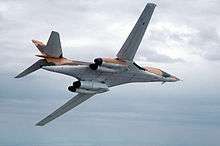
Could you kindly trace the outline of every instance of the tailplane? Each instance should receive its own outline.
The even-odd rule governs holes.
[[[39,69],[43,66],[49,65],[46,60],[47,59],[41,59],[39,60],[32,65],[28,68],[26,69],[15,77],[16,78],[20,78],[25,76]]]
[[[45,44],[41,42],[36,40],[32,40],[32,41],[42,54],[43,55],[37,55],[37,56],[45,58],[54,58],[58,59],[59,58],[63,58],[63,55],[60,40],[59,33],[54,31],[52,31],[50,35],[49,39],[46,45]],[[44,66],[55,65],[50,62],[48,62],[47,59],[40,59],[28,68],[15,77],[16,78],[20,78],[25,76],[43,67]]]

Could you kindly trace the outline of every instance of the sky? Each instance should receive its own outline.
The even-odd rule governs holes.
[[[24,146],[35,145],[42,146],[59,145],[68,146],[72,145],[89,146],[105,145],[126,146],[168,146],[211,146],[219,146],[220,124],[220,76],[220,27],[220,8],[220,0],[196,0],[192,1],[184,0],[157,0],[151,1],[139,0],[135,1],[131,0],[78,0],[62,1],[56,0],[52,1],[46,0],[39,1],[29,0],[0,0],[0,36],[1,52],[0,63],[1,67],[0,74],[0,146]],[[64,57],[86,61],[90,61],[98,57],[115,57],[148,1],[158,4],[134,60],[140,65],[157,67],[180,78],[182,82],[159,84],[161,83],[134,83],[111,88],[111,92],[104,93],[93,97],[81,105],[43,127],[33,126],[40,120],[60,106],[76,94],[68,92],[67,88],[75,79],[71,77],[40,70],[20,79],[14,79],[15,76],[38,59],[35,55],[40,54],[30,40],[34,39],[41,40],[46,43],[52,30],[58,31],[60,34]]]

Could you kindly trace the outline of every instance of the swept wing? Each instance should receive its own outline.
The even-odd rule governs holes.
[[[36,126],[43,126],[49,122],[55,119],[72,109],[88,99],[94,95],[95,94],[82,94],[80,93],[78,94],[67,102],[62,106],[49,115],[45,118],[41,120],[41,121],[36,124]]]
[[[156,5],[152,3],[148,3],[142,13],[134,27],[127,39],[118,53],[117,56],[119,59],[132,61],[135,55],[140,44],[145,33],[146,29],[148,25],[154,10],[156,6]]]

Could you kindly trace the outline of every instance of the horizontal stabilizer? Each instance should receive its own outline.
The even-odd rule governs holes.
[[[16,78],[20,78],[25,76],[41,68],[42,66],[47,65],[48,65],[47,61],[45,59],[41,59],[39,60],[32,65],[28,68],[15,77]]]

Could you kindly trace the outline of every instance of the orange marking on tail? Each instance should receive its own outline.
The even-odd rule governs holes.
[[[38,49],[41,53],[45,55],[45,54],[42,50],[42,48],[46,46],[43,42],[36,40],[32,40],[32,41],[34,44]]]
[[[162,71],[160,69],[151,67],[145,67],[146,71],[153,73],[157,75],[163,76],[161,75],[163,74]]]
[[[42,54],[44,55],[37,55],[35,56],[45,58],[48,63],[53,63],[57,65],[64,65],[73,64],[73,61],[66,58],[62,58],[64,57],[60,58],[52,57]]]

